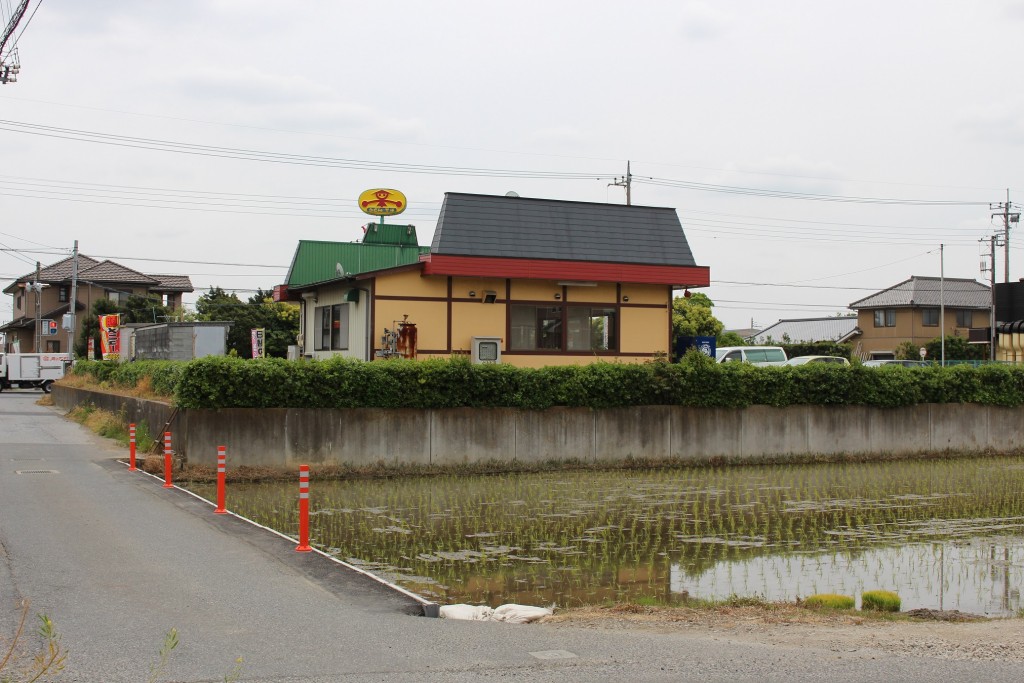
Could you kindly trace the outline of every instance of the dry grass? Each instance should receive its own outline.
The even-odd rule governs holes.
[[[53,406],[54,402],[51,394],[44,394],[41,398],[36,401],[35,404],[41,406]]]
[[[105,382],[96,382],[94,378],[89,375],[70,373],[55,383],[61,386],[145,399],[166,403],[170,402],[170,398],[157,393],[153,390],[150,376],[141,378],[136,387],[115,386]]]
[[[859,625],[871,620],[893,621],[895,617],[881,618],[877,613],[867,614],[851,611],[824,611],[807,609],[794,603],[775,602],[758,605],[733,606],[729,605],[699,604],[692,606],[666,607],[620,604],[605,606],[591,606],[559,610],[553,615],[544,619],[544,623],[562,623],[580,626],[607,626],[614,623],[624,627],[635,626],[660,627],[685,626],[718,627],[733,627],[739,624],[802,624],[835,626],[850,625]]]

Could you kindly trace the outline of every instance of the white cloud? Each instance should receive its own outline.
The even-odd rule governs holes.
[[[971,138],[976,140],[999,145],[1024,143],[1024,117],[1021,113],[1024,108],[1024,102],[1013,105],[1005,103],[991,103],[984,106],[972,107],[958,116],[957,127]]]
[[[719,6],[714,6],[701,2],[688,2],[680,8],[679,31],[685,39],[696,42],[712,40],[728,32],[734,22],[734,18],[732,14],[722,10]]]

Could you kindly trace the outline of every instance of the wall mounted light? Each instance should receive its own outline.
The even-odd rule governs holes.
[[[627,296],[622,296],[622,301],[625,302],[629,302],[629,297]]]
[[[554,295],[554,299],[556,300],[560,300],[561,298],[561,294],[559,293],[555,293]]]
[[[476,294],[475,290],[471,290],[468,292],[468,296],[472,298],[476,298]]]

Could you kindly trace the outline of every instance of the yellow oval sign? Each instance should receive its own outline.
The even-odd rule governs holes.
[[[406,198],[403,193],[390,189],[371,189],[363,192],[358,199],[359,208],[367,214],[380,216],[401,214],[406,209],[407,203]]]

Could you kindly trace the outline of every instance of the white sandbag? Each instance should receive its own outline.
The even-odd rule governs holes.
[[[494,611],[489,607],[464,604],[454,604],[440,606],[440,618],[464,620],[488,620]]]
[[[490,616],[490,620],[517,624],[528,623],[538,620],[553,613],[553,609],[515,604],[506,604],[495,608]]]

